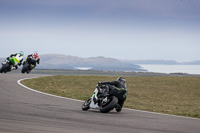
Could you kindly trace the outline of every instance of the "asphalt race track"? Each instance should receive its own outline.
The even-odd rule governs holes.
[[[166,115],[145,112],[133,110],[123,109],[122,112],[118,113],[114,111],[106,114],[101,113],[97,110],[82,111],[81,108],[82,102],[65,99],[46,95],[29,90],[19,85],[17,82],[20,79],[28,77],[34,77],[43,76],[45,75],[24,74],[9,73],[5,74],[0,74],[0,133],[200,133],[200,119],[196,119],[181,117]],[[91,94],[93,91],[91,89]]]

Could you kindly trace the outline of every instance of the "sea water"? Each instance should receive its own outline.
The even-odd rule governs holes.
[[[167,73],[181,73],[196,74],[200,74],[200,65],[142,65],[144,64],[140,65],[141,67],[149,72]]]

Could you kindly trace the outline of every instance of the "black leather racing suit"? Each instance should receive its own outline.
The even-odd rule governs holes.
[[[28,63],[33,64],[31,65],[35,65],[33,66],[36,67],[36,63],[39,64],[40,62],[40,58],[36,60],[32,59],[33,58],[34,58],[32,54],[31,54],[26,57],[31,59],[28,59]],[[30,64],[31,70],[32,68],[32,67]]]
[[[105,84],[109,89],[110,91],[109,93],[118,97],[118,103],[121,107],[122,109],[125,99],[126,101],[127,89],[126,84],[118,81],[116,80],[117,81],[107,82],[109,81],[101,82],[101,84]]]

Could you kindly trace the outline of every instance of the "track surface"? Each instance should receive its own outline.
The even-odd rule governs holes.
[[[82,102],[58,98],[34,92],[27,89],[17,84],[17,80],[28,77],[33,77],[44,76],[42,75],[37,75],[29,74],[31,75],[22,74],[11,73],[7,74],[0,74],[0,133],[95,133],[161,133],[200,133],[200,119],[194,119],[165,115],[150,113],[124,109],[122,112],[118,113],[114,111],[106,114],[101,113],[96,110],[82,111],[81,108]],[[91,94],[93,91],[91,89]]]

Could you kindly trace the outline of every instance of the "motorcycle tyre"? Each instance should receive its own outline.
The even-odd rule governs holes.
[[[32,71],[30,70],[28,70],[27,73],[28,74]]]
[[[27,72],[28,70],[28,65],[30,64],[26,63],[23,67],[21,71],[23,73]]]
[[[1,73],[4,73],[2,72],[6,73],[9,66],[9,64],[7,63],[3,65],[2,66],[0,70]]]
[[[82,110],[84,111],[88,111],[86,110],[90,109],[91,98],[90,98],[84,102],[82,106]]]
[[[112,100],[109,104],[108,102],[108,105],[102,108],[101,106],[100,111],[102,113],[107,113],[114,108],[115,108],[118,102],[118,98],[114,96],[112,96]]]

